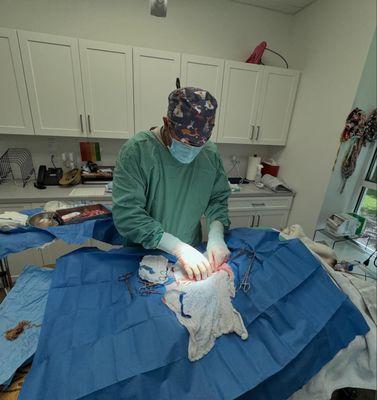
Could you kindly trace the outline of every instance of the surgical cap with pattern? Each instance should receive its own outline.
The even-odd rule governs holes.
[[[194,146],[200,146],[204,145],[211,135],[214,124],[217,105],[216,99],[207,91],[203,89],[190,87],[185,87],[173,91],[168,98],[169,103],[167,115],[172,124],[172,127],[176,136],[182,142]]]

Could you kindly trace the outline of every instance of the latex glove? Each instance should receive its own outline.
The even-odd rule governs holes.
[[[201,253],[197,250],[191,246],[182,242],[177,248],[174,253],[178,259],[181,265],[185,270],[190,279],[192,279],[195,277],[196,280],[200,280],[205,279],[212,274],[212,271],[210,263],[206,257]]]
[[[157,247],[160,249],[176,256],[179,262],[184,269],[190,279],[200,280],[205,279],[212,274],[211,265],[205,256],[193,247],[181,241],[174,236],[168,233],[164,233]]]
[[[211,223],[209,232],[208,236],[207,251],[208,258],[211,265],[212,271],[217,271],[222,264],[228,261],[230,256],[230,252],[224,240],[224,228],[221,222],[215,221]]]

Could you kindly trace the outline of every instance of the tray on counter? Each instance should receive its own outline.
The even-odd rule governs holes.
[[[57,210],[56,213],[59,223],[63,225],[67,224],[71,224],[78,223],[86,221],[93,219],[105,218],[111,215],[111,211],[101,204],[90,204],[92,205],[87,205],[65,209]]]

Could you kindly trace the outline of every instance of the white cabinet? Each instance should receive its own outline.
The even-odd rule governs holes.
[[[30,110],[19,48],[16,31],[10,29],[0,28],[0,133],[11,134],[34,134]]]
[[[259,144],[268,145],[284,145],[286,142],[292,113],[299,79],[299,72],[293,70],[262,66],[251,64],[225,61],[225,66],[221,113],[220,118],[220,130],[218,136],[218,142],[229,143]]]
[[[171,52],[140,48],[133,48],[134,75],[134,96],[135,118],[135,131],[138,132],[143,130],[147,130],[154,126],[158,126],[162,125],[162,117],[166,116],[168,105],[168,96],[176,87],[176,79],[180,77],[180,54]]]
[[[127,46],[79,39],[79,45],[82,76],[86,116],[86,125],[88,137],[114,138],[128,138],[132,136],[134,131],[133,102],[132,65],[132,48]]]
[[[66,37],[30,32],[18,31],[21,52],[35,132],[40,135],[69,136],[84,136],[84,105],[78,47],[77,39]]]
[[[176,88],[176,79],[180,78],[182,86],[202,87],[210,92],[219,102],[212,139],[217,142],[230,143],[272,145],[284,145],[286,142],[299,79],[299,71],[213,58],[121,45],[39,33],[0,28],[0,133],[28,134],[99,138],[130,138],[135,131],[147,130],[154,126],[160,126],[168,106],[168,95]]]
[[[265,67],[263,74],[263,83],[260,95],[260,99],[255,133],[253,143],[267,145],[284,145],[286,142],[298,84],[299,72],[292,70],[270,67]]]
[[[234,196],[229,199],[229,217],[231,221],[231,227],[259,227],[280,229],[286,227],[287,222],[290,210],[292,205],[293,197],[284,196],[248,197],[238,197]]]
[[[286,227],[289,213],[289,211],[279,210],[266,210],[260,211],[252,214],[251,218],[251,222],[250,227],[257,227],[274,228],[279,230]]]
[[[229,218],[231,223],[230,226],[231,228],[244,227],[250,227],[251,216],[251,212],[249,211],[243,211],[231,210],[230,208],[229,213]]]
[[[222,86],[223,82],[224,60],[220,59],[183,54],[181,61],[181,86],[183,87],[188,86],[201,88],[207,90],[216,98],[218,105],[216,116],[215,126],[212,133],[212,140],[215,141],[217,135],[220,110]]]
[[[238,62],[226,61],[225,64],[220,116],[220,123],[218,135],[218,141],[225,143],[239,143],[250,144],[255,129],[258,107],[259,95],[262,82],[263,68],[258,65]]]

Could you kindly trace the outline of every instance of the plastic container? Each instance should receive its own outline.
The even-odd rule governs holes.
[[[271,164],[270,162],[266,161],[262,161],[262,163],[261,163],[263,167],[262,170],[262,176],[266,174],[273,175],[271,176],[277,177],[278,175],[280,166],[275,164]]]

